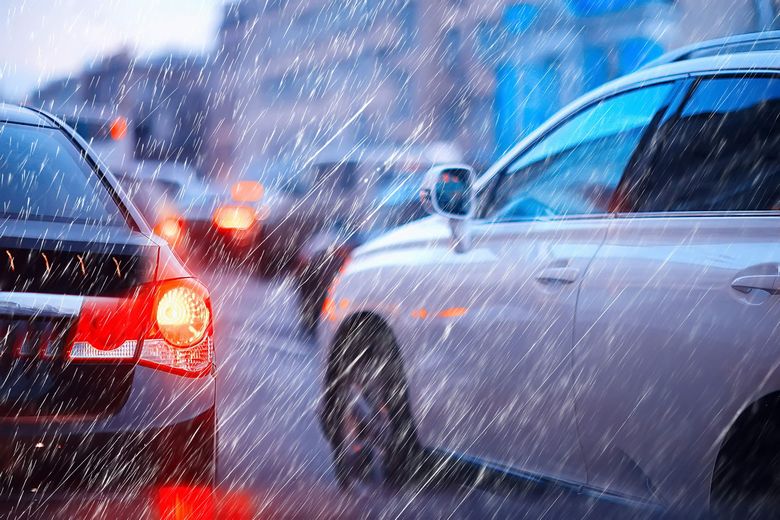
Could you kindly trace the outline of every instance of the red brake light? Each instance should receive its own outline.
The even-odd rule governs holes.
[[[213,331],[211,305],[207,290],[193,278],[181,278],[146,285],[136,290],[131,296],[123,298],[87,298],[82,308],[69,356],[72,361],[96,361],[137,362],[142,365],[190,376],[200,376],[211,372],[213,364]]]
[[[247,230],[254,224],[256,217],[255,211],[252,208],[244,206],[224,206],[216,209],[213,216],[213,221],[218,228],[225,230]]]
[[[157,235],[164,239],[169,245],[174,246],[179,242],[183,234],[184,225],[182,219],[170,216],[165,218],[156,225],[154,231]]]
[[[148,287],[141,287],[125,298],[108,298],[102,297],[86,298],[82,306],[73,341],[68,356],[74,360],[98,360],[102,359],[125,360],[134,359],[138,344],[148,329],[148,320],[144,318],[150,314]]]
[[[126,118],[120,116],[113,120],[109,130],[111,138],[115,141],[119,141],[126,136],[128,128],[128,122]]]

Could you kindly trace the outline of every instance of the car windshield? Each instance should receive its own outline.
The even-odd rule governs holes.
[[[120,225],[125,222],[120,211],[106,187],[74,146],[62,132],[56,129],[6,123],[0,125],[0,217],[24,220],[33,220]]]
[[[387,180],[378,191],[370,206],[367,218],[359,227],[361,232],[368,239],[383,233],[388,230],[424,217],[426,213],[419,199],[419,189],[423,174],[419,171],[398,171],[388,170],[383,177]]]

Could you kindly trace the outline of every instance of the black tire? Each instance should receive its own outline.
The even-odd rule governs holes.
[[[384,329],[366,324],[353,329],[346,339],[345,357],[337,362],[336,377],[332,380],[326,393],[324,420],[325,430],[331,444],[335,472],[340,484],[346,489],[387,487],[396,488],[410,482],[418,472],[422,457],[408,403],[406,382],[399,358],[394,354],[391,335]]]
[[[730,438],[719,455],[713,480],[712,499],[714,509],[719,516],[725,518],[776,518],[780,509],[780,421],[768,411],[759,410],[755,416],[747,418],[738,430],[738,434]]]

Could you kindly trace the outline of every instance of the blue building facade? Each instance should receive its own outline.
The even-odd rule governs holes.
[[[565,0],[557,3],[516,2],[505,6],[492,42],[493,55],[488,57],[495,70],[495,94],[494,103],[496,155],[500,155],[513,146],[518,139],[538,126],[565,104],[580,95],[610,80],[633,71],[662,54],[667,46],[662,37],[669,37],[675,27],[675,2],[671,0]]]

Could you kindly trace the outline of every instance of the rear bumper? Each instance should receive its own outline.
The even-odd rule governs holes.
[[[199,255],[201,261],[212,262],[218,262],[222,260],[239,259],[243,260],[256,253],[261,247],[264,235],[264,228],[262,223],[257,223],[247,230],[222,230],[215,227],[211,221],[188,221],[185,225],[186,229],[183,239],[175,248],[185,259],[195,254]]]
[[[11,419],[0,419],[0,495],[15,495],[28,492],[38,492],[136,490],[165,484],[210,485],[215,482],[217,428],[216,423],[214,377],[190,379],[138,366],[135,371],[131,390],[123,406],[113,415],[90,417],[46,417]]]

